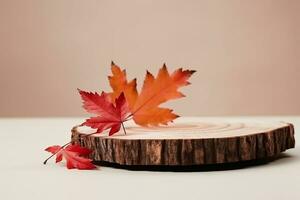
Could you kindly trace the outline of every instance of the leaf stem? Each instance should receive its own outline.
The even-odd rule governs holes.
[[[126,132],[123,122],[121,122],[122,127],[125,135],[126,135]]]
[[[67,143],[62,146],[61,147],[61,148],[54,153],[46,159],[46,160],[42,163],[46,165],[47,161],[50,159],[60,151],[66,146],[72,142],[69,142]]]
[[[130,120],[134,118],[130,116],[132,116],[133,115],[129,115],[123,122],[129,121]]]
[[[132,113],[126,117],[126,121],[132,119],[133,113]]]

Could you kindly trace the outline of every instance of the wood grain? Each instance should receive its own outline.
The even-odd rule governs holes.
[[[269,123],[234,123],[208,122],[195,118],[193,119],[184,119],[177,123],[167,127],[149,128],[137,127],[133,125],[126,126],[127,136],[122,132],[110,137],[106,133],[97,135],[84,136],[94,131],[85,127],[79,127],[77,126],[72,129],[72,142],[93,150],[92,159],[96,161],[102,161],[124,165],[158,165],[181,166],[228,163],[268,158],[273,157],[288,149],[295,147],[294,128],[292,124],[283,122]]]

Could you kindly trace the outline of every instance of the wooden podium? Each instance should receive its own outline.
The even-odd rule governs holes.
[[[274,157],[286,150],[295,147],[294,128],[292,124],[284,122],[265,123],[263,122],[249,122],[221,121],[217,120],[197,118],[186,118],[182,117],[168,126],[144,128],[125,122],[127,135],[122,131],[110,137],[105,133],[82,137],[85,135],[95,131],[87,127],[81,127],[75,126],[72,130],[72,142],[93,150],[91,157],[94,161],[100,161],[128,166],[186,166],[216,164],[227,163],[236,163],[244,161],[256,160]]]

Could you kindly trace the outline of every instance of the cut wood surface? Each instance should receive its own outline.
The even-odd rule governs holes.
[[[95,135],[85,136],[95,131],[87,127],[81,127],[75,126],[72,130],[72,142],[91,149],[93,153],[90,157],[95,161],[101,161],[123,165],[165,165],[175,166],[212,164],[237,162],[268,158],[273,157],[286,150],[295,146],[294,131],[293,124],[282,122],[267,123],[261,122],[250,122],[222,121],[209,119],[205,120],[201,118],[183,118],[183,117],[166,127],[154,127],[148,128],[142,127],[126,122],[126,136],[122,130],[115,135],[109,136],[105,133]]]

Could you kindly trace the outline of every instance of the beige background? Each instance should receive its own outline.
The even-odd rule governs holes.
[[[300,114],[300,96],[298,88],[300,84],[300,1],[292,0],[215,1],[211,0],[179,1],[156,1],[144,0],[130,1],[100,0],[96,1],[56,0],[43,1],[39,0],[0,0],[0,116],[74,116],[86,114],[80,107],[81,102],[76,90],[77,87],[88,90],[108,90],[107,77],[111,60],[126,68],[130,78],[137,77],[141,85],[146,68],[155,73],[164,61],[172,70],[180,66],[198,70],[192,80],[192,85],[184,89],[187,98],[168,104],[182,115],[291,115]]]

